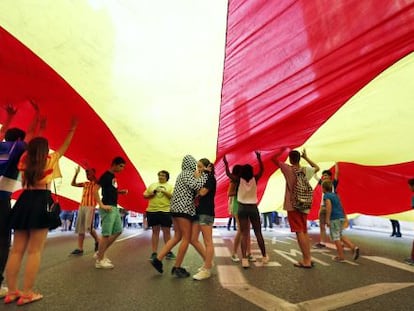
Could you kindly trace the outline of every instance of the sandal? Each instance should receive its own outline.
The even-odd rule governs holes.
[[[18,290],[13,292],[10,291],[7,293],[4,299],[4,303],[7,304],[9,304],[19,299],[21,295],[21,294]]]
[[[337,256],[331,259],[337,262],[342,262],[340,263],[345,262],[345,259],[343,258],[341,258]]]
[[[43,295],[36,293],[32,293],[28,295],[21,295],[17,302],[17,305],[20,306],[28,304],[42,299],[43,297]]]
[[[298,262],[293,264],[294,266],[294,267],[307,269],[311,269],[313,268],[313,264],[312,264],[309,266],[305,265],[301,262]]]

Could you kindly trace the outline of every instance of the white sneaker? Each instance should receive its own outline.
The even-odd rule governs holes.
[[[112,262],[109,258],[105,257],[101,260],[104,260],[110,263],[112,263]],[[94,259],[98,259],[98,252],[95,252],[93,256]]]
[[[4,286],[1,286],[0,291],[0,298],[4,298],[7,294],[8,292],[8,288]]]
[[[264,264],[268,264],[269,262],[269,257],[267,255],[264,257],[262,257],[262,263]]]
[[[203,266],[200,267],[196,270],[199,272],[205,269],[207,270],[209,270],[205,268],[204,263]],[[211,265],[211,269],[213,269],[215,265],[214,261],[212,261]]]
[[[240,262],[240,258],[235,254],[231,256],[231,260],[234,262]]]
[[[114,268],[114,265],[113,264],[109,262],[104,259],[100,260],[102,261],[96,260],[95,264],[95,268],[100,269],[110,269]]]
[[[207,269],[203,269],[205,268],[201,269],[198,273],[193,276],[193,279],[196,280],[202,280],[207,279],[211,277],[211,272]]]

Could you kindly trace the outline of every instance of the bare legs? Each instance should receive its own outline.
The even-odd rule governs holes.
[[[262,256],[265,257],[266,257],[266,252],[264,240],[262,235],[261,228],[260,218],[252,218],[254,219],[250,219],[252,226],[254,232],[258,243],[258,245],[261,251]]]
[[[152,251],[153,253],[157,253],[159,240],[159,235],[161,227],[160,225],[155,225],[157,226],[152,226],[152,240],[151,238],[152,246]]]
[[[79,250],[83,250],[85,235],[84,233],[80,233],[79,235],[78,233],[78,248]],[[96,243],[99,243],[99,239],[94,228],[92,228],[90,232],[91,235],[94,239]]]
[[[231,255],[237,255],[237,253],[241,243],[241,232],[240,223],[238,215],[233,216],[235,217],[237,225],[237,232],[234,239],[233,250],[233,254]],[[247,232],[247,241],[246,250],[247,254],[250,254],[251,253],[251,249],[250,230],[250,223],[248,226],[249,230]]]
[[[102,236],[101,240],[100,241],[98,251],[97,258],[100,262],[105,256],[105,252],[121,234],[122,232],[109,236]]]
[[[35,280],[40,266],[41,256],[43,251],[48,229],[39,229],[26,231],[24,230],[15,230],[14,235],[14,240],[7,265],[6,270],[7,281],[10,293],[18,290],[17,283],[17,278],[25,252],[27,252],[27,256],[23,282],[23,295],[28,295],[32,294]]]
[[[193,224],[192,228],[191,245],[193,245],[193,246],[202,258],[204,262],[206,259],[206,251],[205,247],[199,240],[199,234],[201,231],[201,226],[197,223],[198,224]]]
[[[162,260],[171,250],[171,249],[181,241],[182,237],[182,232],[180,228],[176,217],[173,217],[174,234],[173,238],[170,238],[165,244],[159,253],[158,252],[157,258],[158,260]]]
[[[181,233],[181,241],[176,258],[175,265],[175,267],[181,267],[185,255],[191,240],[192,228],[192,221],[186,218],[182,217],[177,217],[176,221],[180,229]]]
[[[193,226],[191,244],[195,247],[197,251],[203,259],[204,263],[203,267],[209,270],[212,268],[214,255],[214,248],[212,234],[212,226],[208,225],[204,225],[194,224]],[[203,236],[204,246],[199,242],[199,234],[201,230]]]
[[[310,246],[310,242],[309,238],[308,233],[300,232],[296,232],[297,240],[302,253],[303,259],[303,260],[302,264],[305,266],[311,266],[311,257]]]
[[[356,246],[346,237],[342,236],[340,240],[333,241],[335,242],[335,243],[339,259],[343,260],[345,258],[344,255],[344,251],[342,243],[349,248],[354,251]]]

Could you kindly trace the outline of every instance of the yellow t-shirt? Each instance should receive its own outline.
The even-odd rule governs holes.
[[[169,212],[170,210],[170,198],[158,191],[157,192],[156,194],[153,198],[149,199],[149,203],[146,211],[149,212]],[[153,193],[155,191],[153,190],[158,190],[162,189],[169,193],[170,194],[172,194],[173,190],[173,186],[168,183],[161,183],[157,182],[152,184],[148,187],[144,193],[144,194],[148,195]]]
[[[48,155],[43,175],[42,179],[37,182],[39,184],[47,184],[51,183],[53,179],[60,177],[62,177],[58,161],[61,156],[58,152],[54,152]],[[22,174],[23,179],[24,177],[25,161],[27,154],[27,152],[25,152],[20,159],[18,166],[18,170],[23,171]]]

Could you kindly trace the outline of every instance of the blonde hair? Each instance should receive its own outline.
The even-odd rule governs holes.
[[[332,181],[328,180],[324,180],[326,181],[323,181],[321,185],[324,191],[325,190],[327,192],[332,192],[333,186],[333,185]]]

